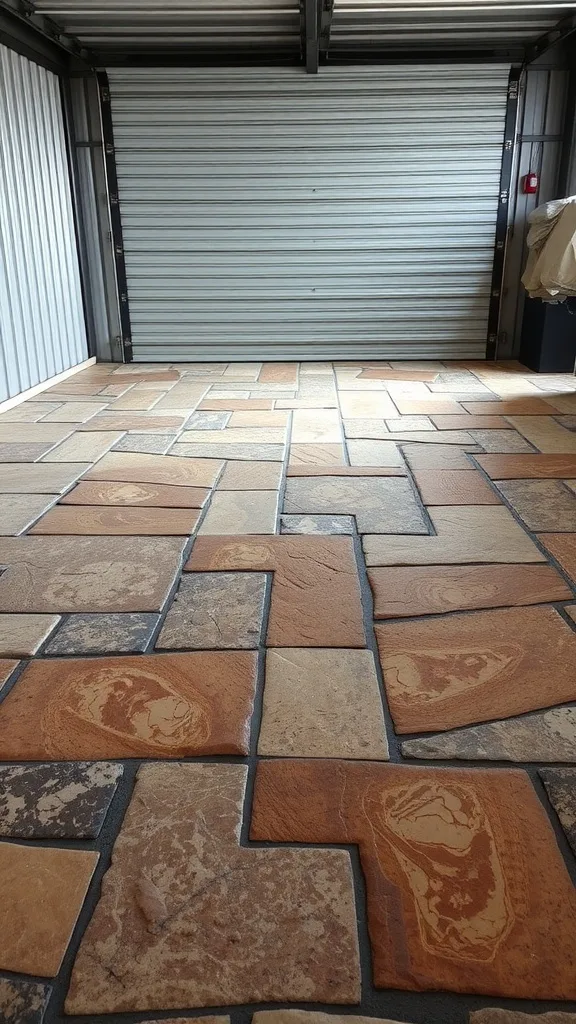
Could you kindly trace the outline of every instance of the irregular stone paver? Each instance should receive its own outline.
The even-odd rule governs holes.
[[[469,413],[479,416],[489,416],[495,414],[506,416],[515,415],[551,415],[553,407],[545,400],[541,398],[532,398],[521,397],[500,401],[465,402],[464,407]]]
[[[192,533],[198,521],[199,514],[196,510],[167,508],[104,506],[59,505],[53,508],[30,530],[28,534],[50,536],[72,535],[87,536],[177,536],[186,537]]]
[[[244,443],[240,444],[222,443],[218,444],[214,442],[209,444],[195,443],[178,443],[173,446],[169,457],[181,456],[202,463],[207,462],[211,459],[231,460],[264,461],[282,462],[285,451],[284,445],[278,444],[252,444]]]
[[[271,411],[247,410],[236,410],[231,413],[229,425],[232,428],[255,427],[279,427],[286,428],[288,421],[288,412],[280,410]]]
[[[31,464],[0,464],[0,494],[33,494],[35,503],[39,494],[51,496],[66,489],[80,476],[90,468],[90,463],[66,463],[60,464],[35,463]]]
[[[231,490],[214,493],[198,534],[222,535],[241,534],[274,534],[276,529],[278,502],[278,492],[260,490],[254,493],[250,491]]]
[[[61,620],[58,615],[14,614],[0,614],[0,656],[14,658],[33,656]]]
[[[286,471],[287,477],[335,476],[340,477],[370,477],[407,476],[406,466],[402,465],[389,467],[375,466],[361,467],[357,466],[315,465],[299,465],[289,464]]]
[[[542,1014],[523,1013],[519,1011],[490,1008],[470,1013],[470,1024],[576,1024],[576,1014],[568,1013],[561,1011],[553,1011]]]
[[[544,479],[549,478],[568,479],[576,475],[576,454],[526,454],[524,455],[477,455],[476,459],[488,476],[495,480],[539,478]]]
[[[113,447],[113,451],[123,452],[165,454],[174,442],[174,434],[159,434],[134,433],[124,435]]]
[[[99,856],[98,852],[41,847],[0,842],[0,872],[2,879],[2,899],[0,903],[0,969],[52,978],[58,973]]]
[[[359,581],[351,537],[311,537],[277,536],[273,537],[245,537],[234,540],[206,537],[198,538],[185,568],[189,571],[245,570],[274,573],[267,638],[270,647],[327,647],[331,646],[364,647],[365,637]]]
[[[0,443],[0,463],[33,463],[44,455],[53,447],[52,442],[46,442],[42,444],[38,443]]]
[[[576,437],[574,433],[566,429],[552,417],[532,416],[512,416],[508,418],[511,425],[518,431],[542,453],[576,453]]]
[[[335,515],[282,515],[280,532],[284,534],[351,534],[355,533],[355,525],[353,516]]]
[[[49,443],[50,447],[61,441],[70,433],[73,428],[51,423],[30,423],[6,424],[0,420],[0,443],[11,444],[36,444],[46,447]]]
[[[101,403],[97,401],[83,401],[69,402],[67,401],[57,409],[50,412],[41,423],[55,422],[76,423],[85,422],[97,413],[106,407],[106,403]]]
[[[572,849],[576,854],[576,769],[562,768],[541,769],[539,773],[545,786],[550,800],[557,814]]]
[[[475,612],[438,619],[376,625],[375,629],[390,708],[398,732],[430,732],[519,714],[576,699],[576,634],[552,607],[533,607]]]
[[[204,445],[213,443],[217,445],[224,444],[236,445],[241,444],[257,445],[262,444],[273,444],[280,445],[284,444],[286,436],[286,428],[269,427],[265,428],[227,428],[223,430],[205,430],[201,431],[193,430],[186,430],[179,436],[179,443],[190,444],[198,443]]]
[[[25,537],[21,538],[1,538],[0,543],[0,562],[8,567],[0,577],[0,611],[19,612],[87,612],[156,611],[160,609],[169,591],[179,565],[185,539],[161,537],[148,538],[112,537]]]
[[[536,604],[571,599],[572,593],[562,578],[552,567],[545,565],[469,565],[465,566],[406,566],[371,568],[368,573],[374,599],[374,618],[381,619],[425,615],[469,609],[477,609]]]
[[[70,462],[95,461],[111,448],[113,444],[121,439],[122,433],[118,431],[102,431],[90,433],[74,433],[55,448],[43,457],[43,462]]]
[[[405,757],[433,759],[488,760],[500,760],[520,762],[576,762],[576,707],[564,706],[537,713],[490,723],[430,737],[423,737],[402,742],[402,752]]]
[[[46,647],[44,653],[48,655],[69,655],[144,652],[160,618],[157,614],[137,613],[118,614],[75,614],[69,615]]]
[[[66,1003],[67,1014],[98,1013],[274,1001],[318,1001],[326,1003],[354,1003],[361,997],[354,900],[349,854],[340,850],[245,849],[237,845],[247,773],[246,766],[225,764],[165,764],[140,768],[136,789],[114,848],[112,866],[103,880],[101,899],[81,942]]]
[[[131,506],[148,506],[160,508],[201,508],[210,494],[209,489],[201,487],[146,483],[81,481],[61,499],[60,505],[86,505],[103,506],[108,505]]]
[[[333,477],[288,479],[286,487],[283,512],[290,513],[355,514],[358,530],[362,533],[383,533],[387,534],[410,533],[428,534],[428,528],[411,486],[406,479],[399,477],[379,478],[375,477],[361,478]]]
[[[535,531],[553,530],[564,531],[576,531],[576,497],[560,480],[530,480],[516,480],[500,481],[495,484],[529,529]]]
[[[550,533],[543,533],[538,538],[576,585],[576,534]]]
[[[140,416],[134,413],[120,413],[104,412],[92,418],[85,424],[78,425],[76,429],[80,431],[116,430],[164,435],[167,434],[173,438],[185,422],[185,415],[175,416],[163,415],[154,413]],[[134,436],[138,436],[135,432]]]
[[[292,757],[350,758],[383,760],[389,756],[380,694],[373,656],[369,651],[337,650],[284,649],[280,651],[267,651],[262,720],[258,748],[259,754]]]
[[[7,494],[0,496],[0,536],[14,536],[21,533],[37,519],[57,498],[57,494],[40,495],[28,494]]]
[[[0,659],[0,690],[10,677],[19,663],[17,660],[9,659]]]
[[[274,490],[279,489],[282,473],[282,464],[267,461],[263,462],[254,462],[242,461],[238,462],[228,461],[217,485],[217,490],[243,490],[247,491]]]
[[[54,659],[31,662],[0,706],[0,758],[4,760],[66,760],[129,757],[172,757],[247,753],[255,682],[255,655],[238,651],[147,655],[93,659]]]
[[[340,407],[342,416],[345,420],[351,418],[365,419],[370,418],[394,418],[399,414],[396,406],[386,391],[367,392],[363,391],[359,392],[339,389]]]
[[[345,461],[343,443],[292,443],[290,449],[289,462],[291,466],[338,465],[343,466]]]
[[[412,470],[469,470],[474,467],[467,454],[481,451],[477,445],[457,446],[444,445],[440,443],[436,444],[416,444],[410,443],[402,446],[404,455],[409,465]]]
[[[50,986],[18,979],[0,978],[0,1019],[3,1024],[42,1024],[46,1008],[52,991]]]
[[[375,986],[388,989],[443,990],[533,999],[575,999],[576,985],[572,957],[565,954],[576,942],[576,895],[546,814],[525,772],[512,770],[447,769],[345,761],[277,759],[258,763],[250,838],[289,843],[357,843],[367,888],[367,907]]]
[[[376,441],[348,440],[347,445],[351,465],[356,466],[402,466],[402,461],[398,446],[392,441]]]
[[[483,447],[486,452],[491,453],[527,453],[533,451],[533,447],[518,431],[511,429],[471,429],[470,433],[474,441]]]
[[[202,411],[192,413],[192,416],[187,420],[185,425],[187,430],[220,430],[225,428],[231,416],[231,412],[220,412],[216,411],[212,412]]]
[[[208,487],[212,487],[222,467],[222,462],[214,458],[199,459],[177,458],[176,455],[165,456],[131,453],[114,452],[106,454],[96,465],[86,477],[90,480],[105,480],[144,483],[153,483]]]
[[[123,771],[122,766],[108,763],[62,763],[9,766],[0,766],[0,836],[23,839],[90,839],[98,836]]]
[[[183,577],[156,644],[157,649],[207,648],[226,649],[245,649],[256,648],[260,644],[263,623],[266,577],[264,573],[222,572],[198,572]]]
[[[342,433],[339,415],[336,409],[297,409],[293,411],[292,432],[292,443],[339,444],[342,438]]]
[[[252,1024],[399,1024],[401,1023],[387,1019],[355,1015],[345,1015],[295,1009],[281,1009],[283,1010],[259,1011],[252,1015]]]
[[[508,429],[508,424],[506,420],[503,416],[495,415],[480,416],[471,414],[459,415],[441,415],[431,415],[430,418],[437,429],[441,430],[460,429],[467,430],[480,429],[484,430],[491,429]]]
[[[421,494],[422,500],[425,505],[480,505],[501,504],[499,497],[489,486],[478,471],[471,469],[467,470],[416,470],[413,475]]]

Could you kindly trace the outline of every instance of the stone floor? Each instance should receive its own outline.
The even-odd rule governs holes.
[[[364,1024],[372,1018],[422,1024],[565,1024],[576,1019],[576,383],[570,375],[536,376],[515,363],[368,363],[95,365],[0,416],[0,1023],[185,1021],[199,1018],[210,1024]]]

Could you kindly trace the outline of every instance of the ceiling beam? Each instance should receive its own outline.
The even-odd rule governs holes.
[[[319,69],[320,39],[320,4],[323,0],[301,0],[301,40],[302,54],[307,74],[317,74]]]
[[[525,57],[525,63],[528,64],[535,60],[556,44],[564,41],[576,33],[576,14],[571,14],[561,20],[551,29],[540,37],[533,44],[526,46]]]
[[[92,54],[74,37],[65,33],[63,28],[51,18],[36,11],[33,3],[28,0],[0,0],[0,11],[26,25],[48,43],[64,51],[71,57],[84,61],[88,64],[92,64]]]

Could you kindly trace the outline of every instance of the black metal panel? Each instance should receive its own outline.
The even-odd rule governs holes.
[[[106,168],[110,217],[115,266],[116,282],[120,315],[122,349],[125,362],[131,362],[133,357],[126,268],[118,188],[110,92],[107,73],[99,72],[97,76],[99,91],[105,164]]]
[[[301,0],[301,37],[302,57],[308,74],[317,74],[319,69],[320,47],[320,0]]]
[[[576,33],[576,14],[571,14],[564,18],[531,45],[526,48],[525,57],[525,62],[530,63],[539,57],[553,46],[568,39]]]
[[[493,267],[488,323],[488,332],[486,354],[487,360],[496,360],[498,352],[498,341],[508,226],[511,185],[519,95],[519,87],[522,70],[519,66],[511,69],[508,88],[504,137],[495,239]]]

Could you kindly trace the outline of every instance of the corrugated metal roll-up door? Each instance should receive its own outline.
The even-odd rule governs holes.
[[[109,74],[135,360],[354,358],[484,358],[509,69],[507,65],[425,66],[322,67],[319,76],[306,76],[299,68],[110,69]]]

